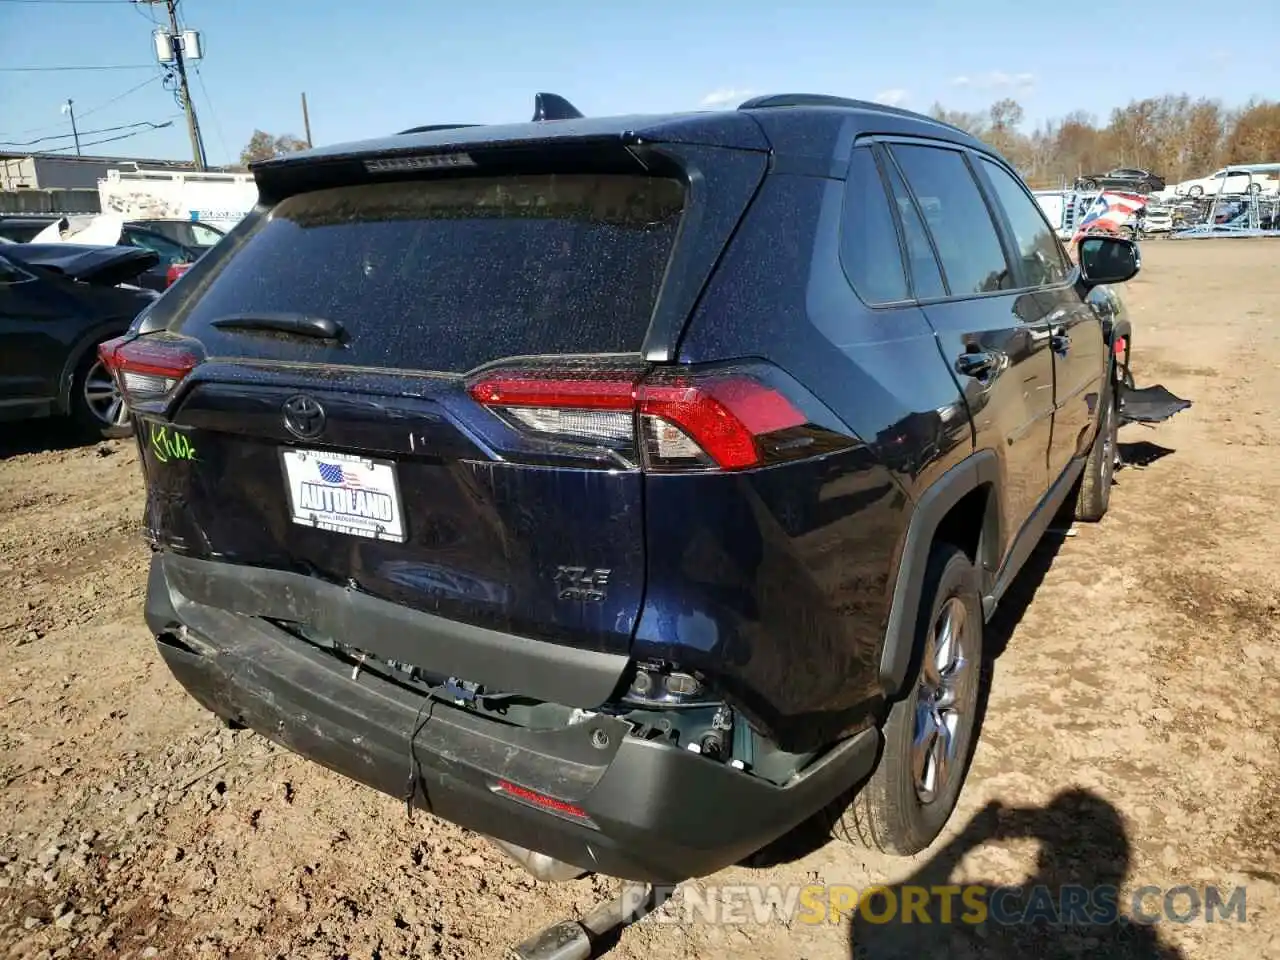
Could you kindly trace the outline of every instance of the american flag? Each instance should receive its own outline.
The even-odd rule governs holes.
[[[317,462],[317,466],[321,479],[327,483],[342,485],[350,488],[360,486],[359,480],[354,473],[344,471],[341,465],[321,462]]]

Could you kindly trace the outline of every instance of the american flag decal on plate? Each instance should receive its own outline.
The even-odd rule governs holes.
[[[310,451],[288,448],[281,451],[290,504],[291,518],[294,523],[349,535],[402,542],[406,537],[394,462],[331,452]]]
[[[327,483],[344,485],[348,487],[358,487],[360,482],[354,471],[345,471],[341,465],[322,462],[317,462],[317,468],[321,479]]]

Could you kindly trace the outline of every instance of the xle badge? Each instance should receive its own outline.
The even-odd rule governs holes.
[[[558,593],[558,600],[601,601],[605,599],[611,570],[606,568],[589,569],[584,567],[558,565],[554,580]]]

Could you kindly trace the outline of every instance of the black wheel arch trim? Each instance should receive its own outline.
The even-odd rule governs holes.
[[[949,469],[931,485],[916,502],[908,527],[895,581],[879,668],[880,683],[888,696],[896,695],[903,689],[913,653],[923,580],[934,537],[941,522],[948,512],[967,495],[984,484],[998,490],[999,463],[995,451],[983,448]],[[981,550],[979,556],[980,578],[984,577]]]
[[[76,372],[88,353],[104,340],[124,334],[127,330],[131,321],[126,317],[101,322],[93,326],[78,338],[68,353],[60,375],[57,402],[58,409],[61,414],[68,414],[71,409],[71,393]]]

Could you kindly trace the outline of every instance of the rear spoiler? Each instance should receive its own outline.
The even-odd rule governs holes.
[[[579,119],[585,115],[575,107],[565,98],[553,93],[540,92],[535,95],[535,106],[532,121],[537,122],[555,120]],[[432,124],[418,126],[399,131],[399,135],[482,126],[478,124],[458,123],[460,124]]]

